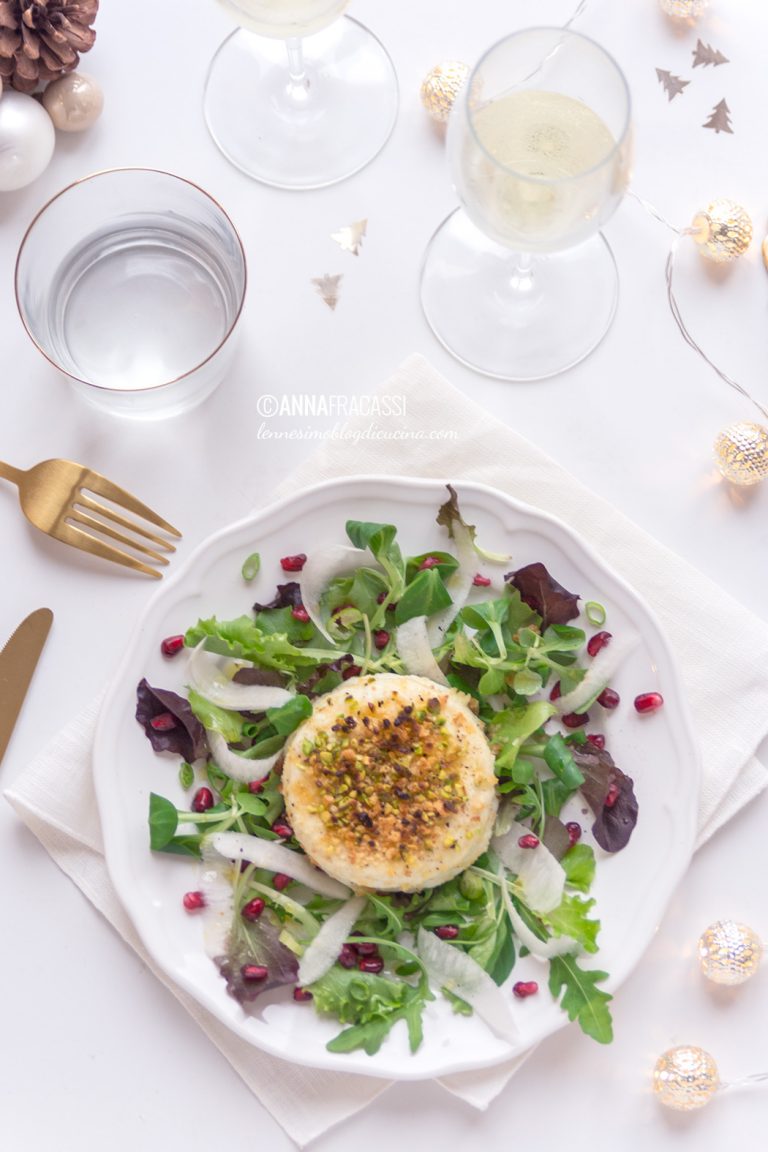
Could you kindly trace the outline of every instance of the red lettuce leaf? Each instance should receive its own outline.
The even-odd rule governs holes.
[[[300,584],[296,581],[291,581],[284,584],[277,584],[276,593],[272,601],[266,604],[255,603],[252,610],[256,613],[286,607],[297,608],[302,606],[301,591]]]
[[[552,577],[543,563],[535,562],[506,575],[504,579],[519,591],[522,600],[542,618],[542,632],[551,624],[564,624],[579,615],[578,595],[568,591]]]
[[[189,763],[209,755],[209,749],[204,727],[194,715],[187,700],[173,691],[154,688],[143,678],[137,687],[136,719],[142,726],[155,752],[170,752],[180,755]],[[176,726],[163,731],[152,728],[151,720],[162,713],[170,713],[176,720]]]
[[[214,961],[226,983],[226,991],[248,1012],[252,1012],[254,1003],[263,993],[280,986],[296,984],[298,974],[298,959],[279,939],[279,930],[264,915],[257,923],[247,925],[243,923],[234,927],[230,937],[227,954],[216,957]],[[246,965],[259,965],[267,968],[267,977],[262,980],[249,980],[244,977],[243,970]]]
[[[588,744],[579,746],[575,744],[572,749],[574,759],[585,778],[580,790],[596,817],[592,832],[597,843],[608,852],[620,851],[628,843],[636,824],[638,816],[638,803],[633,790],[633,780],[619,769],[608,752]],[[607,806],[606,801],[611,791],[616,798]]]

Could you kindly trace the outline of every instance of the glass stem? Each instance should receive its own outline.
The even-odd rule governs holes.
[[[523,293],[528,294],[532,292],[535,284],[534,271],[534,260],[532,254],[525,252],[515,252],[512,258],[512,274],[510,280],[510,286],[514,293]]]
[[[303,50],[302,39],[295,37],[285,40],[288,59],[288,67],[290,79],[289,89],[294,93],[300,90],[304,92],[308,86]]]

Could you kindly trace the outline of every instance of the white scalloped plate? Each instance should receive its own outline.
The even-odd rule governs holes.
[[[182,911],[182,893],[196,886],[195,862],[149,851],[147,823],[148,797],[153,790],[184,805],[177,777],[178,758],[155,755],[134,717],[136,684],[144,675],[155,686],[183,689],[183,663],[161,657],[159,641],[214,613],[222,620],[248,611],[253,601],[269,599],[281,577],[279,557],[345,540],[344,524],[348,518],[397,524],[403,551],[416,554],[446,546],[445,530],[435,525],[435,515],[446,494],[442,481],[358,477],[319,485],[221,531],[200,546],[151,601],[107,695],[96,734],[94,773],[108,865],[113,883],[146,948],[164,972],[238,1036],[273,1055],[304,1065],[404,1080],[426,1078],[494,1065],[525,1051],[566,1024],[566,1017],[547,992],[547,970],[530,956],[519,961],[506,987],[521,1033],[515,1047],[495,1037],[479,1019],[455,1016],[442,998],[426,1006],[422,1049],[410,1055],[403,1023],[397,1024],[377,1055],[328,1053],[324,1045],[341,1029],[335,1021],[320,1019],[309,1004],[295,1004],[285,989],[270,994],[258,1016],[247,1016],[232,998],[202,946],[200,919]],[[689,861],[694,841],[699,783],[699,755],[672,655],[653,615],[640,598],[562,523],[497,491],[478,484],[455,482],[464,519],[478,526],[478,538],[488,549],[511,552],[510,568],[541,560],[559,582],[586,600],[599,600],[608,610],[607,626],[616,636],[632,628],[641,641],[612,681],[624,703],[591,726],[606,733],[613,758],[634,781],[641,810],[637,828],[627,849],[611,857],[600,856],[594,892],[602,925],[599,956],[586,962],[611,973],[606,988],[615,991],[644,952]],[[639,717],[630,704],[637,692],[662,690],[666,706],[652,716]],[[263,558],[259,579],[246,586],[240,574],[243,559],[257,549]],[[542,991],[536,996],[520,1002],[510,994],[513,980],[536,978]],[[505,569],[483,566],[499,586]]]

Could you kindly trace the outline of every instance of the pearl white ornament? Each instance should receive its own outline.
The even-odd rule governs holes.
[[[78,132],[86,130],[99,118],[103,109],[104,98],[102,88],[93,78],[83,73],[72,72],[62,76],[48,85],[43,94],[43,105],[50,116],[55,128],[64,132]]]
[[[49,164],[55,145],[55,131],[50,118],[40,103],[32,97],[9,89],[0,100],[0,192],[17,190],[26,186],[39,177]]]

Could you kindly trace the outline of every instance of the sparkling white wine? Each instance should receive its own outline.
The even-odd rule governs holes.
[[[235,21],[243,27],[262,36],[286,39],[306,36],[318,31],[333,22],[347,7],[349,0],[219,0],[220,4]]]
[[[595,231],[595,216],[609,215],[625,186],[624,155],[606,124],[590,107],[578,100],[556,92],[524,88],[483,103],[468,113],[470,122],[465,128],[457,162],[459,191],[474,222],[500,242],[532,251],[545,251],[573,245]]]

